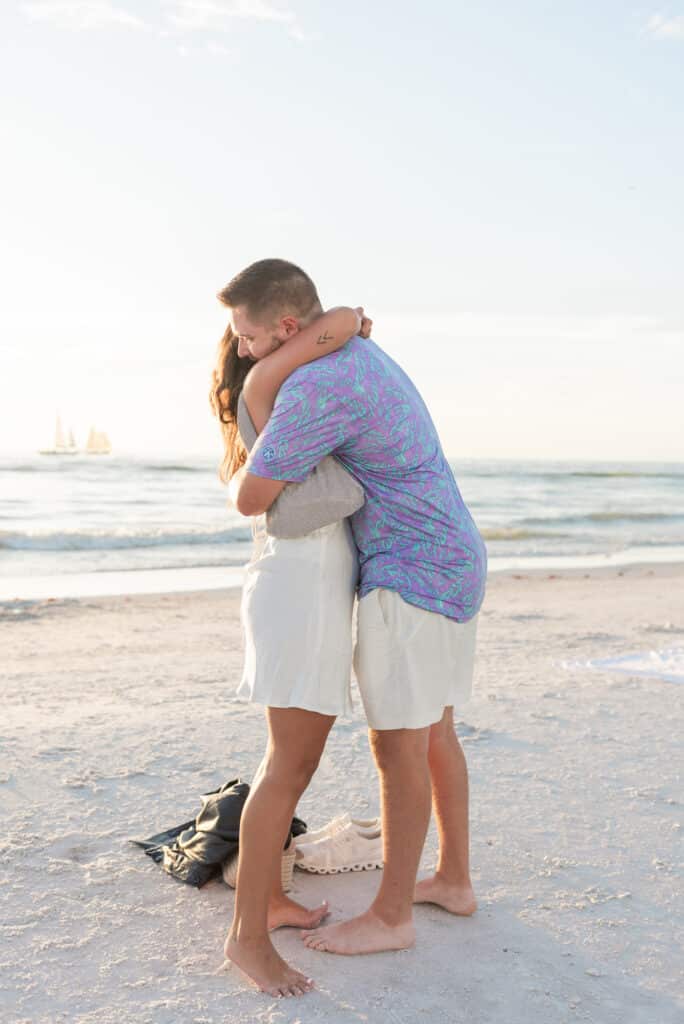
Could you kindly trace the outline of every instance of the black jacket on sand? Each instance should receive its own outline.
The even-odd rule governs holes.
[[[177,825],[144,840],[129,840],[140,847],[169,874],[182,881],[199,888],[221,871],[222,864],[238,850],[240,819],[250,789],[249,785],[238,778],[227,782],[217,789],[200,796],[202,806],[195,819]],[[306,832],[306,823],[294,816],[285,847],[289,847],[292,837]]]

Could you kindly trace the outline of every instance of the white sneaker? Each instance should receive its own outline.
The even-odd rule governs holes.
[[[312,832],[307,832],[293,838],[293,844],[297,847],[310,844],[326,838],[338,831],[353,825],[360,833],[373,833],[381,828],[381,821],[378,817],[370,819],[362,819],[352,818],[348,812],[337,816],[319,829]]]
[[[359,832],[351,821],[347,826],[336,830],[333,834],[312,843],[300,844],[297,848],[295,865],[305,871],[321,874],[331,874],[374,869],[383,867],[383,847],[380,827]]]

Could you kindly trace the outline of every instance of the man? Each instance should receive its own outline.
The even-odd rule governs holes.
[[[407,948],[415,942],[412,902],[435,902],[455,914],[470,914],[477,908],[468,869],[468,769],[453,726],[453,701],[467,698],[471,684],[477,617],[484,595],[487,559],[485,546],[462,499],[425,404],[407,375],[374,342],[356,337],[343,348],[296,370],[281,387],[272,415],[233,487],[237,507],[245,516],[266,512],[288,482],[301,482],[326,455],[333,454],[363,485],[367,501],[351,520],[360,566],[358,637],[354,665],[369,726],[370,743],[380,775],[385,869],[377,895],[367,911],[353,920],[302,932],[309,948],[346,955]],[[229,309],[241,354],[261,359],[322,311],[315,287],[303,270],[283,260],[261,260],[240,273],[218,296]],[[297,994],[308,987],[281,960],[280,965],[248,922],[242,930],[240,914],[231,931],[231,955],[253,978],[267,970]],[[416,885],[417,873],[433,804],[438,824],[440,849],[436,874]],[[307,742],[313,771],[328,732],[317,731],[313,712],[294,711],[299,716],[292,743]]]

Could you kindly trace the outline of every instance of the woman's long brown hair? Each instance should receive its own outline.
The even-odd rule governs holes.
[[[238,431],[237,420],[237,411],[238,401],[248,372],[255,363],[248,357],[239,357],[237,350],[237,338],[229,324],[218,345],[216,365],[212,373],[209,396],[210,406],[220,425],[224,444],[224,455],[219,468],[219,477],[225,484],[246,461],[247,452]]]

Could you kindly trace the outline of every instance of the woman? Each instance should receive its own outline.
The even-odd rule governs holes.
[[[251,786],[254,792],[266,769],[281,758],[283,709],[300,709],[313,713],[323,742],[337,715],[350,712],[351,623],[358,568],[357,554],[346,519],[325,524],[304,536],[288,539],[266,535],[263,520],[256,535],[255,553],[248,566],[240,611],[245,635],[245,664],[238,695],[265,705],[270,737],[267,750]],[[371,321],[363,316],[363,310],[340,307],[324,314],[274,352],[255,363],[238,355],[236,339],[229,327],[221,341],[210,399],[223,431],[225,451],[220,476],[227,483],[246,461],[246,447],[237,427],[241,400],[257,433],[268,421],[280,385],[298,367],[343,346],[354,335],[370,336]],[[316,927],[329,912],[326,902],[311,911],[284,896],[280,878],[280,858],[259,864],[259,846],[250,845],[249,865],[244,863],[241,842],[235,916],[225,952],[263,990],[273,995],[299,994],[311,987],[310,980],[283,963],[268,939],[268,931],[280,926]],[[246,919],[258,949],[253,962],[245,958],[236,930]],[[295,728],[289,743],[303,742]],[[323,334],[327,340],[324,348],[316,342]],[[279,728],[273,729],[273,722],[280,713]]]

